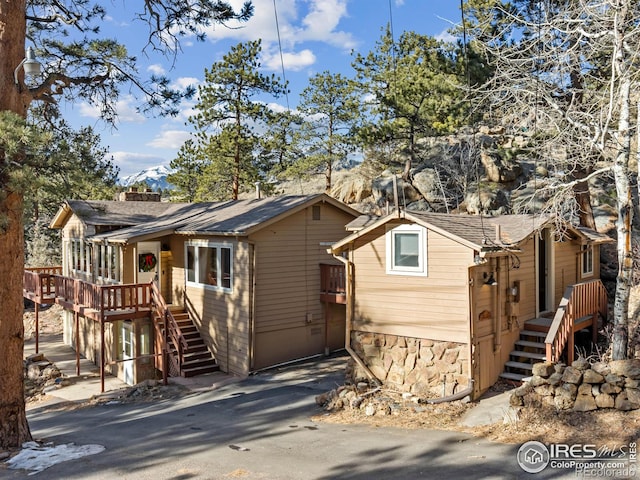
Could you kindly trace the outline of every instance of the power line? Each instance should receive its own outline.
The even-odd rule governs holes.
[[[278,40],[279,52],[281,62],[281,66],[284,84],[286,85],[286,78],[284,64],[282,46],[281,41],[281,37],[279,28],[279,24],[277,11],[276,0],[273,0],[274,11],[276,28]],[[285,88],[285,95],[286,99],[287,111],[290,111],[289,98],[288,94],[288,90],[289,89]]]

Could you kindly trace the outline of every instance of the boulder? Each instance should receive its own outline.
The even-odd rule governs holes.
[[[595,410],[598,408],[594,398],[590,393],[582,394],[577,396],[574,403],[573,408],[574,411],[590,411]]]
[[[480,159],[485,169],[486,175],[489,181],[497,183],[507,183],[515,181],[522,173],[522,167],[516,162],[508,160],[502,157],[495,151],[490,152],[484,148],[480,155]]]
[[[542,363],[537,363],[532,366],[532,372],[534,376],[539,376],[545,378],[549,377],[554,371],[554,365],[549,362],[540,362]]]
[[[596,372],[591,369],[588,369],[584,371],[583,376],[583,382],[590,384],[596,384],[603,383],[604,381],[604,376]]]
[[[435,169],[431,168],[425,168],[413,174],[413,185],[422,196],[426,202],[431,203],[443,201],[442,194],[443,190],[447,191],[446,187],[441,186],[439,177]]]
[[[611,369],[611,373],[615,375],[622,376],[634,379],[640,379],[640,359],[627,359],[623,360],[610,361],[609,365]]]
[[[572,367],[567,367],[564,372],[562,377],[562,381],[571,384],[577,384],[581,382],[583,375],[581,371],[576,368]]]
[[[597,407],[600,408],[613,408],[615,405],[615,401],[613,396],[608,394],[602,393],[601,393],[595,397],[595,402]]]
[[[479,214],[483,213],[500,214],[508,213],[509,209],[509,202],[507,194],[502,189],[492,190],[486,188],[480,190],[480,193],[476,192],[471,192],[467,193],[463,203],[465,203],[467,212],[471,214]]]
[[[375,178],[372,182],[372,193],[376,203],[380,206],[384,205],[387,201],[394,205],[394,190],[393,175],[387,172],[386,176]],[[400,205],[405,205],[417,201],[421,198],[420,193],[409,183],[399,177],[396,177],[397,193],[398,201]]]

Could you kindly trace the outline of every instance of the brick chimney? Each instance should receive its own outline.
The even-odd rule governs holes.
[[[151,189],[147,189],[143,192],[139,192],[137,187],[130,187],[129,191],[125,192],[120,192],[118,200],[121,201],[138,201],[157,202],[161,202],[161,197],[160,193],[156,192],[152,192]]]

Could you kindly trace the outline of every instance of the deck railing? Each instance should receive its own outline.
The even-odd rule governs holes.
[[[590,318],[594,329],[597,329],[597,316],[599,312],[605,320],[607,315],[607,295],[605,287],[599,279],[587,282],[568,286],[559,305],[545,340],[546,350],[546,361],[557,362],[567,344],[572,348],[569,354],[570,360],[573,356],[573,341],[574,327],[581,319]]]
[[[345,273],[344,265],[326,264],[320,264],[321,276],[321,293],[336,293],[343,294],[346,292]]]
[[[26,295],[41,303],[46,300],[54,300],[62,304],[66,307],[84,313],[97,313],[101,316],[119,312],[136,314],[142,311],[148,311],[151,307],[151,284],[118,284],[100,285],[50,272],[61,272],[60,266],[47,269],[25,269],[23,276],[23,288]]]
[[[176,376],[180,373],[182,366],[183,353],[188,346],[187,342],[176,320],[160,292],[156,283],[152,282],[150,285],[150,290],[152,310],[154,321],[154,325],[158,338],[163,338],[163,354],[162,369],[165,382],[170,369]],[[175,355],[171,355],[170,348],[172,344],[175,350]],[[171,365],[167,364],[171,361]]]
[[[54,284],[54,276],[62,274],[62,267],[58,266],[52,267],[39,267],[25,268],[23,275],[23,287],[25,291],[30,292],[42,299],[52,297],[55,291]]]

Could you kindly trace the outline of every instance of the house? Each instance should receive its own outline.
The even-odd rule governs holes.
[[[209,371],[212,358],[216,368],[239,375],[289,361],[344,348],[344,308],[335,292],[321,292],[321,271],[342,268],[340,263],[327,253],[327,247],[345,235],[345,225],[358,216],[358,212],[324,194],[192,204],[172,204],[141,200],[139,196],[128,202],[68,201],[60,209],[50,227],[62,229],[63,263],[61,275],[28,289],[25,282],[25,292],[52,285],[50,297],[70,310],[64,323],[64,341],[129,383],[136,383],[162,370],[165,375],[189,375]],[[63,278],[78,281],[75,294],[65,293]],[[165,348],[170,359],[166,365],[161,354]],[[82,297],[82,305],[72,298]]]
[[[501,377],[519,380],[531,374],[531,364],[542,359],[557,360],[562,354],[572,359],[574,333],[585,328],[597,329],[598,314],[606,315],[606,294],[600,280],[599,247],[609,238],[596,232],[563,224],[559,227],[543,217],[533,215],[473,216],[401,211],[380,218],[363,216],[346,226],[353,233],[330,247],[335,258],[346,265],[347,332],[350,337],[350,350],[356,362],[353,377],[369,378],[393,388],[428,397],[479,396]]]

